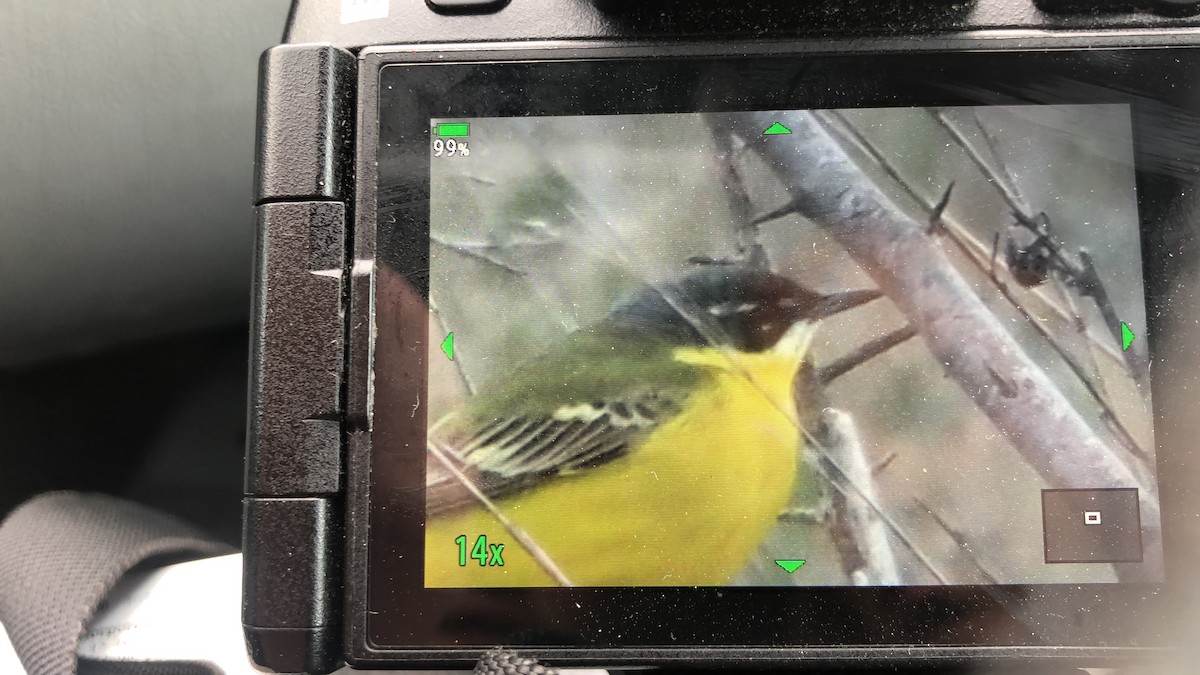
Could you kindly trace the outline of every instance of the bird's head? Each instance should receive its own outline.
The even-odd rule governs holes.
[[[617,316],[638,326],[669,336],[682,344],[703,345],[717,340],[743,351],[758,352],[771,348],[799,321],[820,319],[879,298],[879,291],[856,291],[828,294],[817,293],[785,277],[763,270],[742,267],[706,266],[690,273],[675,282],[657,287],[645,286],[616,308]]]

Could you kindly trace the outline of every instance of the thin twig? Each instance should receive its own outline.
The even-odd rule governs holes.
[[[913,499],[919,507],[925,510],[956,544],[961,552],[967,557],[987,581],[992,585],[1000,585],[998,579],[987,570],[980,560],[976,557],[971,549],[968,537],[958,530],[950,525],[938,514],[922,500],[918,498]]]
[[[951,181],[947,186],[943,193],[942,197],[936,202],[930,210],[929,223],[929,232],[934,233],[945,229],[943,215],[950,201],[952,195],[955,182]]]
[[[798,214],[800,206],[794,201],[789,201],[772,210],[754,217],[751,222],[756,225],[759,225],[769,221]]]
[[[939,201],[927,207],[935,214],[941,214],[938,218],[938,226],[931,229],[944,233],[965,258],[986,274],[1004,298],[1051,347],[1066,363],[1101,409],[1103,418],[1118,438],[1142,464],[1143,475],[1147,466],[1153,464],[1149,454],[1144,450],[1121,421],[1104,394],[1075,360],[1072,354],[1058,342],[1057,338],[1038,321],[1011,292],[1008,287],[995,273],[995,250],[988,264],[983,261],[979,243],[955,223],[948,222],[944,216],[944,208],[950,194],[949,187]],[[843,117],[839,118],[856,143],[865,151],[919,204],[925,204],[925,200],[916,194],[883,155]],[[1108,351],[1107,345],[1095,340],[1088,331],[1086,336],[1092,344],[1118,361],[1122,360],[1119,354],[1115,355]],[[1070,321],[1071,314],[1045,297],[1048,305],[1056,309],[1064,320]]]
[[[898,458],[899,454],[897,451],[891,451],[873,466],[871,472],[873,477],[877,477],[880,475]]]
[[[973,144],[968,141],[959,129],[948,120],[943,111],[932,108],[926,108],[935,121],[951,136],[984,176],[994,176],[995,173],[979,153]],[[993,180],[992,183],[1013,212],[1023,221],[1033,221],[1033,216],[1029,208],[1023,203],[1019,194],[1005,181]]]
[[[734,266],[742,265],[741,261],[727,258],[716,258],[706,255],[692,255],[685,262],[691,265]]]
[[[1081,294],[1093,298],[1115,342],[1119,344],[1123,342],[1121,322],[1100,276],[1094,260],[1086,248],[1080,248],[1078,252],[1080,261],[1080,274],[1074,281]],[[1144,383],[1148,372],[1149,365],[1142,357],[1141,349],[1123,349],[1122,353],[1127,364],[1134,377]]]
[[[1122,340],[1120,322],[1116,317],[1116,311],[1087,249],[1078,250],[1079,262],[1074,261],[1067,256],[1062,245],[1052,236],[1045,214],[1033,214],[1031,207],[1024,203],[1007,169],[987,133],[983,133],[985,142],[1008,179],[1000,181],[975,148],[941,110],[927,109],[943,129],[947,131],[961,148],[1003,197],[1016,216],[1020,224],[1039,236],[1039,240],[1047,243],[1052,251],[1064,281],[1076,288],[1081,295],[1091,297],[1096,304],[1115,343],[1120,344]],[[1148,368],[1137,352],[1123,351],[1120,355],[1135,380],[1144,381]],[[982,131],[982,125],[976,116],[976,121]]]
[[[1114,308],[1090,256],[1086,249],[1079,249],[1079,266],[1075,265],[1063,256],[1061,250],[1056,249],[1056,254],[1068,267],[1072,277],[1070,285],[1078,289],[1081,293],[1092,297],[1100,311],[1115,343],[1120,344],[1122,340],[1121,327]],[[989,132],[976,111],[973,117],[985,143],[1002,173],[1002,180],[993,180],[1004,185],[1016,201],[1023,206],[1027,215],[1031,210],[1021,196],[1017,182],[1000,153],[997,141]],[[1139,350],[1130,351],[1122,350],[1122,356],[1130,372],[1137,381],[1144,382],[1149,367]],[[1063,293],[1069,310],[1075,319],[1077,333],[1087,333],[1087,325],[1072,294],[1068,291]],[[1091,365],[1098,373],[1093,350],[1087,350]],[[969,148],[960,140],[960,144],[970,153]],[[1096,383],[1102,390],[1104,384]]]
[[[1103,390],[1076,360],[1073,354],[1020,303],[1012,294],[1007,283],[993,275],[989,277],[993,285],[1010,304],[1065,363],[1100,408],[1102,418],[1114,432],[1118,439],[1141,464],[1140,470],[1144,478],[1153,461],[1120,419]],[[951,235],[950,240],[966,258],[974,260],[973,253],[964,243]],[[937,231],[948,231],[944,226],[938,226]]]
[[[430,241],[459,254],[485,263],[494,266],[519,277],[525,277],[526,273],[484,252],[498,247],[481,244],[476,245],[456,244],[445,241],[431,234]]]
[[[999,150],[999,145],[994,137],[987,129],[979,115],[979,109],[974,109],[973,114],[974,121],[995,161],[1000,168],[1004,182],[1016,201],[1022,205],[1026,204],[1014,175],[1010,171]]]
[[[907,323],[901,327],[861,345],[848,354],[831,363],[817,369],[818,381],[827,384],[868,360],[885,352],[917,335],[916,329]]]
[[[1081,312],[1079,305],[1069,287],[1059,279],[1055,278],[1053,282],[1066,306],[1076,318],[1074,327],[1076,334],[1081,336],[1087,332],[1087,323]],[[1095,353],[1090,342],[1085,339],[1085,344],[1082,350],[1085,363],[1081,365],[1086,367],[1092,381],[1100,393],[1107,396],[1108,392],[1103,379]]]
[[[465,174],[460,174],[461,177],[475,183],[490,186],[495,186],[498,184],[496,180],[486,177],[469,174],[463,173]]]
[[[562,586],[569,587],[575,586],[544,550],[520,528],[503,514],[495,504],[464,474],[451,462],[434,442],[430,441],[427,445],[427,449],[472,495],[476,500],[488,510],[535,560],[543,569]]]
[[[909,182],[905,180],[869,139],[856,129],[844,115],[835,111],[828,114],[838,122],[838,133],[849,139],[883,169],[885,173],[903,189],[911,200],[929,212],[934,212],[935,205],[914,191]],[[991,252],[956,220],[943,215],[940,221],[944,231],[973,264],[989,277],[993,277],[996,259],[995,250]],[[1071,322],[1071,314],[1039,288],[1031,288],[1028,292],[1064,322]],[[1124,361],[1122,354],[1111,346],[1107,337],[1101,339],[1089,330],[1085,336],[1100,352],[1118,364]],[[1017,302],[1014,298],[1009,302]]]

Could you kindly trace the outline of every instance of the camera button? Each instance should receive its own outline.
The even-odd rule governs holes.
[[[443,13],[489,13],[497,11],[507,4],[508,0],[425,0],[429,7],[435,11]]]

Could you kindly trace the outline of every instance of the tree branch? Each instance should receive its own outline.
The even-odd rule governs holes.
[[[760,241],[758,224],[752,219],[752,204],[744,182],[738,160],[746,147],[741,138],[733,133],[722,116],[709,116],[710,129],[717,152],[715,159],[719,179],[727,195],[734,220],[733,224],[741,263],[747,266],[766,269],[770,266],[765,249]]]
[[[990,277],[996,277],[995,269],[996,257],[994,247],[991,251],[955,220],[943,214],[939,219],[945,233],[969,261]],[[836,111],[829,114],[839,127],[838,131],[842,132],[883,169],[888,176],[904,189],[913,201],[931,211],[936,211],[936,205],[917,194],[892,165],[867,138],[857,131],[845,117]],[[1075,314],[1060,306],[1043,288],[1029,288],[1026,292],[1061,320],[1073,324]],[[1098,351],[1116,363],[1124,363],[1123,354],[1112,346],[1110,336],[1100,337],[1088,329],[1084,336]],[[1016,306],[1018,301],[1010,295],[1010,303]]]
[[[848,154],[809,111],[785,115],[793,134],[762,138],[751,132],[781,119],[779,113],[752,113],[741,118],[747,125],[743,138],[761,154],[787,188],[798,211],[825,229],[876,282],[921,334],[932,356],[1047,483],[1060,488],[1140,487],[1144,529],[1145,562],[1141,566],[1117,567],[1122,578],[1157,578],[1162,571],[1160,513],[1155,486],[1142,483],[1122,458],[1105,445],[1039,366],[1032,361],[925,233],[925,228],[898,208],[854,163]]]
[[[855,492],[841,491],[834,493],[829,518],[829,526],[845,572],[854,585],[900,585],[901,579],[888,535],[888,528],[871,504],[876,501],[872,467],[863,451],[855,425],[849,414],[827,407],[821,414],[821,429],[826,455],[818,461],[834,463],[847,481],[859,488]]]
[[[835,112],[834,116],[843,129],[856,144],[884,169],[885,173],[906,190],[911,198],[931,210],[930,231],[946,235],[966,260],[985,273],[1003,297],[1065,362],[1101,409],[1102,418],[1117,438],[1141,464],[1139,468],[1143,478],[1151,471],[1152,459],[1125,426],[1108,400],[1103,388],[1075,359],[1067,348],[1022,304],[996,272],[995,263],[999,237],[997,233],[990,259],[983,251],[983,246],[968,233],[961,225],[946,218],[944,212],[952,192],[953,183],[945,190],[941,199],[935,204],[929,204],[912,190],[909,184],[869,141],[858,132],[844,117]],[[1068,291],[1063,289],[1068,308],[1061,308],[1039,289],[1029,289],[1062,319],[1071,323],[1092,347],[1119,363],[1122,359],[1120,353],[1114,350],[1108,342],[1102,341],[1084,327],[1079,330],[1081,319]],[[1019,195],[1005,165],[1001,161],[1011,192],[1019,200]],[[994,147],[989,139],[989,147],[1000,162]],[[986,167],[981,161],[977,157],[977,166]]]
[[[1022,199],[1016,183],[994,144],[994,140],[987,132],[976,114],[975,121],[994,159],[1000,166],[1004,176],[998,177],[974,146],[950,120],[942,110],[928,109],[935,120],[952,138],[1002,196],[1021,224],[1030,229],[1036,234],[1049,233],[1049,221],[1040,222],[1030,206]],[[1122,340],[1120,322],[1102,281],[1096,270],[1091,257],[1085,249],[1078,250],[1079,262],[1069,259],[1062,246],[1049,235],[1057,261],[1063,268],[1067,282],[1083,295],[1092,297],[1102,314],[1115,343],[1120,344]],[[1148,370],[1148,363],[1140,355],[1140,350],[1124,351],[1121,355],[1134,378],[1144,383]]]

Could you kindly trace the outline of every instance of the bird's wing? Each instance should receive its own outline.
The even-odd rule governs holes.
[[[450,433],[446,439],[435,439],[439,449],[486,497],[495,498],[524,489],[540,481],[602,465],[628,453],[637,442],[660,424],[677,413],[682,404],[682,396],[655,392],[640,392],[601,402],[564,404],[549,414],[525,414],[498,418],[467,426],[466,432]],[[435,471],[439,462],[431,459],[427,482],[427,511],[430,516],[478,502],[462,481],[447,470]]]

